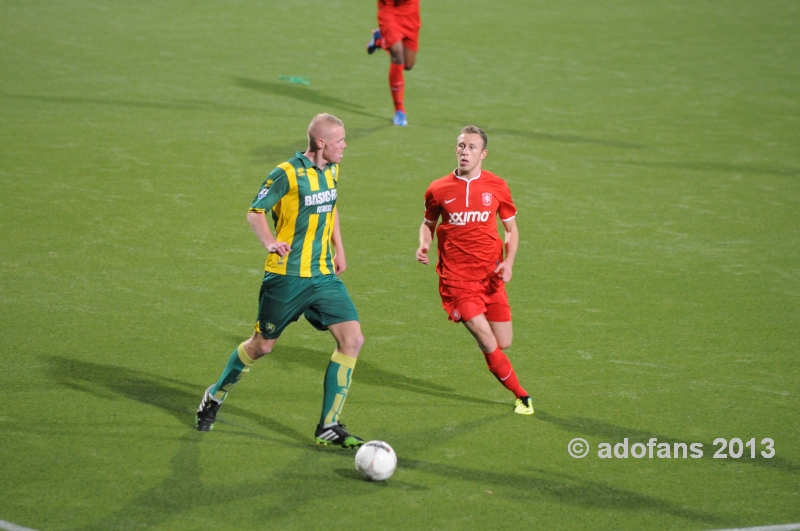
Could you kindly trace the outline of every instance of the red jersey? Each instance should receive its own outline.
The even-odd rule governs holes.
[[[503,243],[498,234],[496,219],[498,215],[503,222],[515,218],[517,212],[505,180],[483,169],[479,176],[468,180],[452,173],[433,182],[428,188],[425,195],[425,219],[431,223],[436,223],[441,215],[441,223],[436,230],[439,260],[437,264],[437,272],[442,279],[471,281],[488,279],[503,259]]]
[[[386,7],[395,9],[396,12],[402,14],[407,14],[419,11],[419,0],[378,0],[378,8],[381,9]]]

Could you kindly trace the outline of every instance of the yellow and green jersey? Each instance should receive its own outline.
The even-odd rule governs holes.
[[[264,270],[277,274],[304,277],[334,274],[331,240],[336,210],[338,171],[338,164],[327,164],[324,169],[316,168],[312,162],[300,152],[296,152],[296,156],[281,164],[269,174],[248,211],[262,213],[271,212],[275,227],[275,236],[278,241],[287,242],[291,247],[291,251],[284,258],[274,253],[268,255]]]

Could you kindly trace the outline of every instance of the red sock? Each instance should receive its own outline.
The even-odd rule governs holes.
[[[404,65],[400,64],[390,63],[389,78],[389,82],[393,100],[394,101],[395,111],[404,111],[403,101],[404,93]]]
[[[489,369],[501,383],[509,390],[514,393],[517,398],[529,395],[519,383],[510,360],[507,357],[498,347],[494,351],[488,354],[484,353],[485,358]]]

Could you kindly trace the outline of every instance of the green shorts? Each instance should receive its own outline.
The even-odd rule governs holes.
[[[358,320],[358,315],[354,305],[344,285],[335,274],[310,277],[302,277],[274,274],[267,271],[262,282],[259,299],[258,319],[255,330],[268,339],[278,338],[286,327],[303,315],[317,330],[327,330],[328,326],[342,322]]]

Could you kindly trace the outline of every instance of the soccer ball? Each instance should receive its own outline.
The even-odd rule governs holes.
[[[397,463],[396,453],[388,443],[381,441],[369,441],[361,446],[355,456],[355,468],[363,477],[369,481],[383,481],[389,478],[395,470]]]

